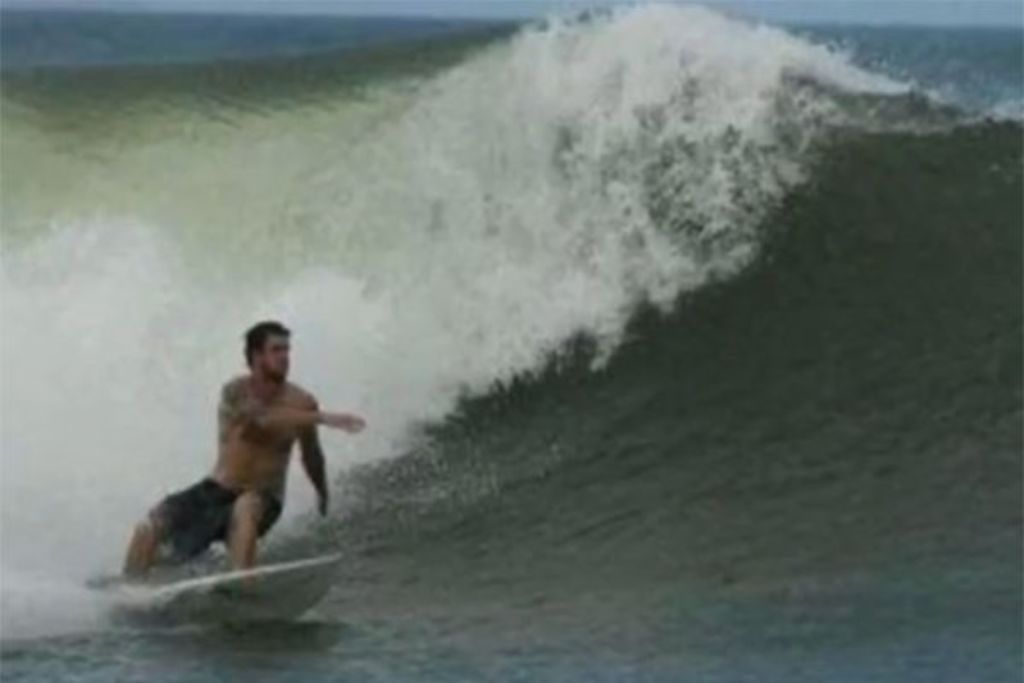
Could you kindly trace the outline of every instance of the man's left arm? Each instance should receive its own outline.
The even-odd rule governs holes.
[[[328,492],[325,475],[325,461],[316,426],[312,426],[303,430],[300,440],[301,458],[303,466],[310,480],[318,495],[318,509],[321,515],[326,515],[328,500]]]

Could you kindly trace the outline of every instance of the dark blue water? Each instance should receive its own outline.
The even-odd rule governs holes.
[[[856,63],[916,84],[919,88],[944,101],[979,111],[1020,119],[1024,114],[1024,30],[1020,27],[1001,28],[829,27],[802,28],[797,31],[849,51]]]
[[[71,66],[202,62],[294,56],[325,51],[346,50],[438,37],[494,25],[486,22],[436,19],[352,18],[149,13],[4,10],[0,27],[2,65],[4,69],[19,70],[42,66]]]

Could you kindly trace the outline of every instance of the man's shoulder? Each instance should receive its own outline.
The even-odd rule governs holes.
[[[224,383],[222,387],[222,390],[225,394],[234,393],[245,389],[249,380],[248,375],[238,375],[231,378]]]
[[[309,406],[315,406],[317,403],[315,396],[303,387],[295,383],[289,381],[286,386],[289,394],[298,402],[300,402]]]

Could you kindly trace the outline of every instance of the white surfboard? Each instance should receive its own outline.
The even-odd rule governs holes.
[[[157,587],[125,586],[118,589],[118,610],[120,615],[131,619],[167,623],[230,623],[291,620],[300,617],[320,601],[330,589],[335,570],[341,559],[340,553],[303,560],[266,565],[247,570],[225,572],[181,581]]]

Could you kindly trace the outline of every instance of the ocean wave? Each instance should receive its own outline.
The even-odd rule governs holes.
[[[82,79],[76,92],[52,92],[53,80],[5,82],[5,161],[2,373],[7,404],[3,426],[4,564],[32,574],[60,568],[75,581],[116,565],[127,528],[159,495],[199,475],[210,465],[215,388],[240,366],[239,334],[254,318],[281,317],[296,330],[296,376],[328,405],[366,412],[373,429],[356,442],[327,437],[332,473],[406,453],[424,423],[442,422],[463,396],[483,394],[537,370],[575,338],[595,344],[594,368],[608,362],[625,340],[629,321],[646,305],[669,311],[679,297],[735,276],[756,260],[765,239],[763,224],[796,188],[814,180],[812,163],[834,127],[855,128],[858,120],[836,95],[900,97],[901,84],[853,66],[845,56],[775,28],[747,24],[698,8],[646,6],[575,21],[555,21],[501,40],[438,72],[347,90],[293,100],[184,94],[190,71],[174,70],[171,82],[143,85],[147,72]],[[288,527],[309,502],[310,493],[296,480],[289,485]],[[53,416],[71,413],[60,429],[52,429]]]

